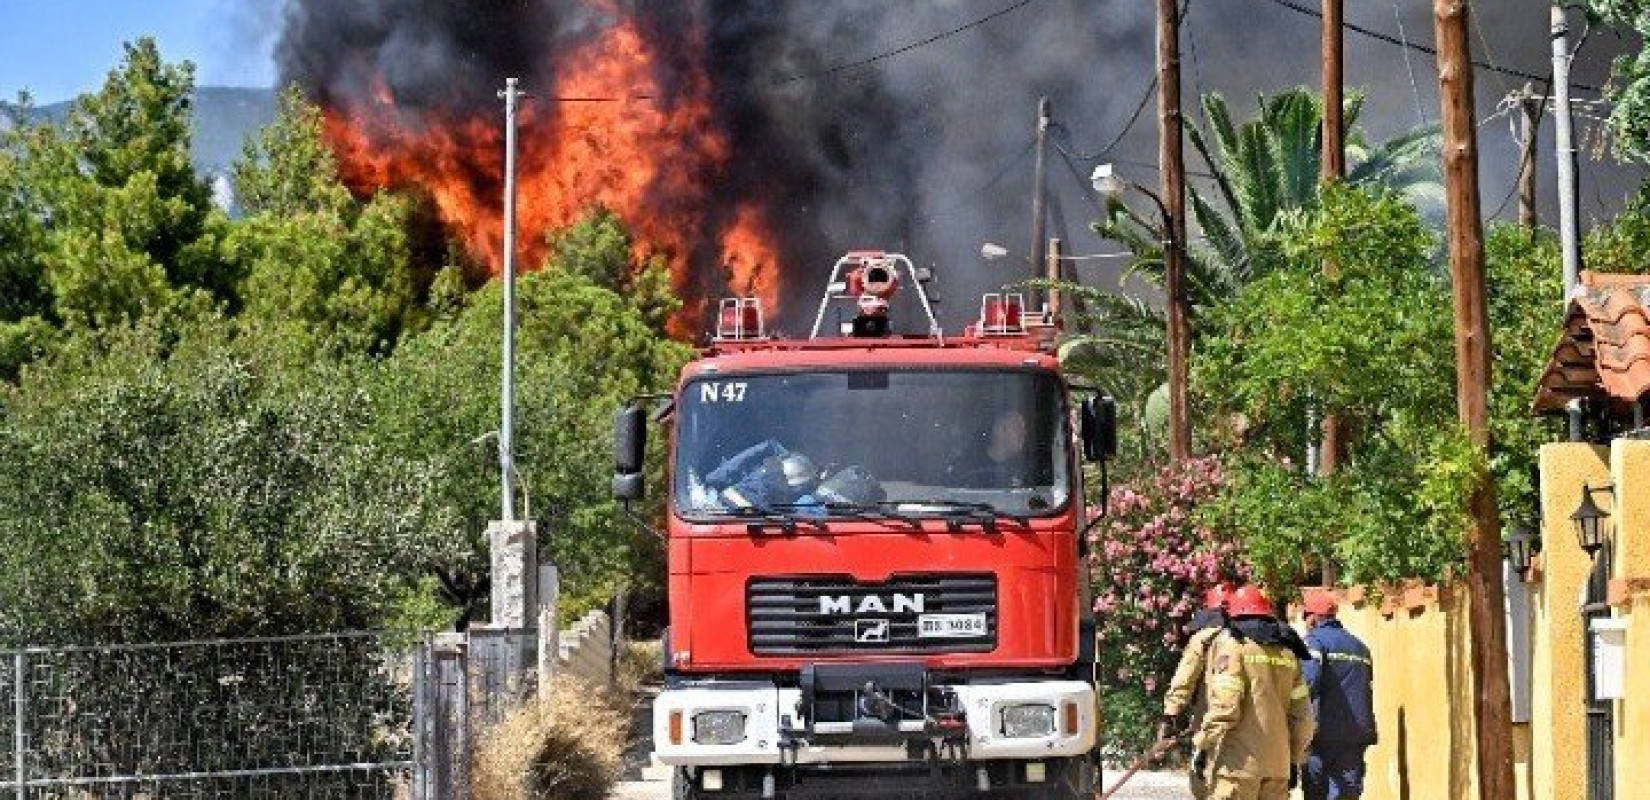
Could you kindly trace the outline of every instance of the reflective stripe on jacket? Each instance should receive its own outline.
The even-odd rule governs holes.
[[[1313,628],[1305,638],[1314,658],[1305,664],[1305,677],[1313,695],[1318,727],[1314,745],[1371,745],[1376,743],[1378,736],[1372,696],[1373,667],[1368,648],[1336,620],[1326,620]]]

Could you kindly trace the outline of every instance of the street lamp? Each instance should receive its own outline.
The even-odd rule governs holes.
[[[1183,229],[1160,196],[1145,187],[1122,179],[1110,163],[1101,163],[1095,167],[1090,176],[1092,187],[1102,197],[1118,203],[1125,190],[1132,190],[1149,198],[1161,214],[1161,239],[1164,244],[1164,289],[1166,296],[1168,399],[1168,443],[1171,462],[1178,463],[1191,456],[1191,427],[1188,396],[1190,347],[1189,304],[1184,284],[1184,245],[1179,234]]]
[[[1595,555],[1604,545],[1610,533],[1609,512],[1597,505],[1593,499],[1593,494],[1599,492],[1614,492],[1613,484],[1595,488],[1584,484],[1582,488],[1582,501],[1571,517],[1576,526],[1579,546],[1590,556]]]
[[[1503,541],[1502,546],[1504,557],[1521,578],[1527,578],[1535,555],[1541,551],[1541,543],[1539,535],[1531,531],[1526,525],[1516,525],[1507,539]]]

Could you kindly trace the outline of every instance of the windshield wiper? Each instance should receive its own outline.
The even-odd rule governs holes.
[[[753,520],[746,525],[749,533],[759,533],[768,527],[777,527],[784,533],[794,533],[800,525],[807,525],[822,531],[826,530],[826,526],[821,520],[805,515],[797,514],[782,506],[749,506],[730,509],[724,513],[735,518]]]
[[[995,532],[997,520],[1001,518],[1010,520],[1022,525],[1028,524],[1027,518],[1021,515],[1011,514],[990,503],[941,499],[923,499],[919,500],[884,501],[878,505],[884,508],[891,508],[906,515],[931,516],[944,519],[952,530],[960,530],[963,524],[978,523],[986,532]]]
[[[773,504],[769,508],[788,511],[814,511],[825,517],[835,517],[869,521],[895,521],[914,526],[920,526],[920,521],[915,517],[901,513],[883,504],[866,505],[842,502],[828,502],[824,503],[795,503]]]

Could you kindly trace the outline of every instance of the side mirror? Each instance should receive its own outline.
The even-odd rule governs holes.
[[[613,482],[613,494],[618,499],[627,501],[640,499],[644,492],[645,481],[643,475],[647,432],[646,427],[647,421],[645,411],[639,404],[630,404],[616,411],[614,427],[614,454],[615,474]]]
[[[613,476],[611,492],[614,498],[627,503],[642,500],[645,494],[645,476],[640,473],[620,473]]]
[[[1106,460],[1116,455],[1118,447],[1117,410],[1115,401],[1110,396],[1099,396],[1084,401],[1080,410],[1080,434],[1084,460],[1092,462]]]

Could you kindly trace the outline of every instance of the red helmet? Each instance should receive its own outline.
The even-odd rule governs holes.
[[[1337,613],[1338,605],[1335,595],[1331,592],[1326,590],[1320,590],[1307,593],[1304,602],[1304,613],[1320,616],[1332,616]]]
[[[1236,589],[1227,600],[1227,612],[1232,617],[1255,616],[1272,616],[1274,612],[1274,607],[1264,592],[1259,587],[1247,584]]]
[[[1203,599],[1203,609],[1224,609],[1232,592],[1232,586],[1227,583],[1220,583],[1211,586],[1205,591]]]

